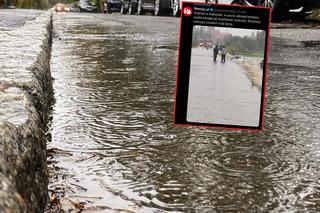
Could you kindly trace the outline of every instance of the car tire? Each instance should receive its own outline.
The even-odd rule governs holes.
[[[161,0],[155,0],[154,5],[154,14],[155,16],[159,16],[162,15],[161,4]]]
[[[123,1],[121,2],[121,6],[120,13],[122,14],[126,14],[127,12],[125,9],[125,5]]]
[[[139,15],[143,15],[144,14],[143,5],[142,7],[143,3],[142,0],[138,0],[137,9],[137,14]]]
[[[267,7],[271,7],[272,9],[272,21],[275,22],[281,21],[286,19],[288,17],[289,11],[289,1],[287,0],[260,0],[259,5],[262,6]]]
[[[180,9],[179,0],[173,0],[173,2],[172,15],[175,17],[180,17],[181,12]]]

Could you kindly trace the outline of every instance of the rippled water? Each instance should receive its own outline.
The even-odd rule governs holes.
[[[90,19],[89,15],[66,14],[55,17],[55,34],[53,45],[51,69],[54,80],[55,99],[50,126],[51,140],[48,144],[50,154],[48,160],[53,171],[48,190],[76,202],[81,202],[87,210],[91,207],[100,207],[100,212],[171,212],[320,212],[320,146],[319,142],[320,112],[320,81],[319,66],[285,66],[275,60],[270,60],[265,121],[265,131],[258,133],[177,127],[172,125],[173,99],[175,80],[176,49],[178,23],[177,19],[167,18],[124,16],[117,15],[99,16]],[[282,41],[278,41],[271,47],[276,50]],[[158,20],[156,25],[149,20]]]

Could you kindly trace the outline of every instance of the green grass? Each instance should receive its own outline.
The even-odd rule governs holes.
[[[314,9],[311,15],[310,14],[307,18],[320,20],[320,8],[316,8],[318,9]]]
[[[237,55],[241,55],[249,57],[262,58],[264,57],[264,53],[253,52],[251,53],[237,53]]]

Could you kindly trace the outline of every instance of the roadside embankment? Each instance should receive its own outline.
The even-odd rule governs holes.
[[[8,213],[21,212],[43,212],[46,204],[48,179],[46,161],[46,146],[45,133],[48,116],[49,107],[53,99],[52,81],[50,71],[50,60],[52,21],[51,11],[46,11],[32,21],[28,21],[21,27],[8,31],[0,31],[0,212]]]
[[[246,74],[252,85],[252,87],[256,87],[260,90],[261,90],[262,84],[262,70],[260,70],[260,65],[261,59],[248,59],[250,60],[240,61],[240,60],[236,62],[239,64],[243,67],[246,72]]]

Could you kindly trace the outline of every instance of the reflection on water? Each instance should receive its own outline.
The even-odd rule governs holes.
[[[63,25],[65,19],[56,19],[56,34],[54,39],[51,65],[54,84],[56,101],[53,107],[53,119],[50,125],[52,140],[48,145],[49,150],[55,150],[48,160],[55,172],[50,181],[49,189],[74,201],[83,203],[86,208],[94,206],[105,212],[125,210],[129,212],[265,212],[269,211],[282,212],[319,212],[320,194],[319,170],[320,158],[319,131],[320,124],[319,73],[317,68],[310,68],[270,64],[269,73],[265,121],[266,131],[258,133],[177,127],[172,126],[173,98],[175,79],[176,51],[169,48],[152,48],[156,45],[165,47],[176,42],[172,33],[162,33],[161,39],[154,37],[153,32],[158,31],[165,32],[168,26],[164,24],[155,26],[151,23],[145,27],[145,32],[129,25],[125,28],[114,23],[110,27],[97,23],[86,24],[85,15],[69,15],[69,25]],[[136,16],[125,16],[134,19]]]

